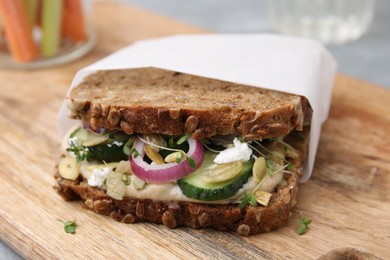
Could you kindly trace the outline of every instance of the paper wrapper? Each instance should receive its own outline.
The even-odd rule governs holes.
[[[84,77],[94,72],[101,70],[124,69],[146,67],[153,67],[185,73],[257,87],[272,89],[304,96],[308,99],[313,111],[308,158],[301,181],[306,181],[311,175],[321,131],[321,125],[327,118],[331,100],[332,87],[336,69],[336,64],[333,58],[322,45],[315,41],[290,37],[264,34],[254,34],[244,35],[228,34],[222,35],[211,34],[207,35],[183,35],[140,41],[113,54],[81,70],[76,75],[69,91],[80,83]],[[60,111],[58,119],[60,133],[62,137],[75,122],[67,118],[69,111],[64,102]]]

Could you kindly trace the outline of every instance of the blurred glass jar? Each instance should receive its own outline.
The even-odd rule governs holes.
[[[21,69],[32,69],[48,67],[67,63],[81,57],[90,51],[96,43],[96,37],[90,19],[91,0],[2,0],[0,3],[0,68]]]
[[[368,28],[373,18],[375,4],[375,0],[269,0],[267,10],[268,19],[273,29],[284,34],[293,35],[316,39],[328,45],[334,45],[341,44],[358,39]]]

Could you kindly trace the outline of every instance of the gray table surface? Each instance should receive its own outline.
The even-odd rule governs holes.
[[[239,1],[233,0],[194,0],[190,1],[176,0],[122,0],[122,2],[126,2],[173,18],[200,27],[216,32],[225,33],[252,33],[271,32],[270,27],[266,20],[266,0],[243,0]],[[390,88],[390,1],[386,0],[377,0],[375,17],[368,31],[358,40],[344,45],[329,47],[330,52],[334,55],[338,63],[338,70],[353,77],[365,80],[386,87]],[[22,259],[19,255],[0,240],[0,259]]]

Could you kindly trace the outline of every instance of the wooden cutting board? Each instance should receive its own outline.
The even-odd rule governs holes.
[[[181,33],[199,33],[203,31],[160,16],[125,5],[101,2],[94,4],[93,16],[98,34],[98,43],[92,52],[84,58],[69,65],[34,71],[12,71],[0,70],[0,227],[0,238],[23,256],[29,258],[55,259],[60,258],[181,258],[241,258],[300,258],[304,259],[318,257],[334,249],[348,247],[384,258],[390,257],[390,134],[390,90],[342,75],[337,76],[329,119],[324,125],[313,176],[308,182],[301,186],[298,202],[288,225],[276,231],[246,238],[232,233],[182,228],[171,230],[163,226],[148,224],[125,225],[83,209],[80,202],[65,203],[53,189],[54,181],[52,175],[60,153],[56,124],[56,116],[71,80],[77,70],[136,40]],[[300,210],[313,220],[309,231],[301,237],[296,234]],[[77,220],[78,225],[76,235],[66,234],[60,220]]]

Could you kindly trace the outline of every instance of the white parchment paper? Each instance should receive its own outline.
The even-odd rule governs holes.
[[[333,81],[336,71],[336,64],[333,58],[321,44],[315,41],[291,37],[268,34],[209,34],[207,35],[181,35],[141,41],[135,43],[79,71],[74,78],[69,91],[80,83],[84,77],[99,70],[105,70],[147,67],[154,67],[247,85],[264,88],[272,89],[305,96],[309,101],[313,111],[308,160],[301,181],[306,181],[311,175],[320,135],[322,123],[326,120],[330,106]],[[64,136],[66,132],[75,122],[67,118],[69,111],[64,102],[59,113],[58,122],[61,136]]]

